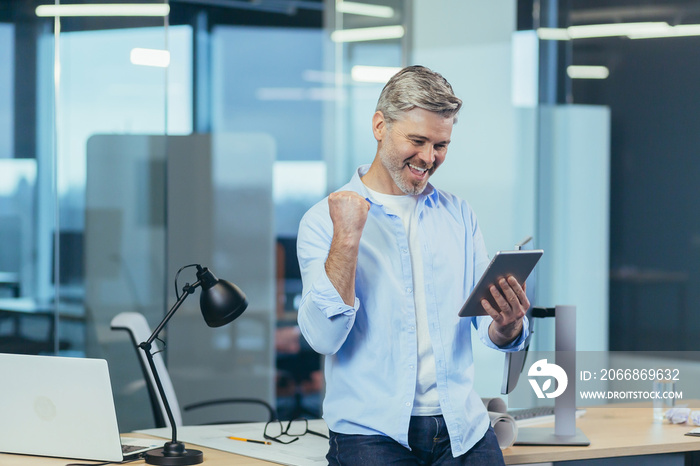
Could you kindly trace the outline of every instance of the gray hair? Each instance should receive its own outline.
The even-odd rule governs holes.
[[[462,105],[462,100],[455,96],[451,85],[443,76],[423,66],[413,65],[402,69],[393,76],[386,84],[381,93],[375,111],[381,111],[386,121],[390,124],[401,118],[403,113],[417,107],[426,110],[437,113],[446,118],[453,117],[456,124],[458,111]]]

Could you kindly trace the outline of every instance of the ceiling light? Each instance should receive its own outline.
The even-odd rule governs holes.
[[[157,67],[167,68],[170,63],[170,52],[166,50],[153,49],[135,48],[131,50],[130,57],[131,63],[137,65]]]
[[[672,27],[668,27],[665,31],[642,33],[628,34],[629,39],[637,39],[660,38],[673,37],[696,36],[700,35],[700,24],[689,24],[687,25],[680,25]]]
[[[616,23],[591,25],[573,26],[567,27],[567,32],[572,39],[602,37],[625,36],[633,34],[641,34],[666,30],[670,26],[665,22],[641,22],[637,23]]]
[[[537,35],[540,39],[545,40],[570,40],[571,38],[568,33],[567,29],[563,28],[537,28]]]
[[[394,9],[387,6],[376,5],[363,3],[344,1],[340,1],[336,6],[336,10],[342,13],[360,15],[384,18],[390,18],[394,16]]]
[[[351,76],[354,81],[359,82],[382,83],[388,82],[391,77],[398,72],[402,68],[398,67],[368,66],[357,65],[352,67],[351,72]]]
[[[576,66],[572,65],[567,67],[567,75],[572,79],[606,79],[609,75],[609,69],[604,66]]]
[[[149,4],[85,4],[51,5],[41,5],[36,8],[35,12],[38,17],[64,17],[87,16],[148,16],[163,17],[168,15],[170,7],[167,3]]]
[[[331,33],[331,40],[334,42],[345,42],[368,41],[376,40],[397,39],[403,37],[405,32],[403,26],[399,25],[389,26],[365,28],[354,29],[336,30]]]
[[[573,26],[566,28],[538,28],[537,33],[538,37],[543,40],[563,40],[606,37],[625,36],[651,36],[657,34],[665,34],[672,28],[665,22],[640,22],[636,23],[616,23]]]

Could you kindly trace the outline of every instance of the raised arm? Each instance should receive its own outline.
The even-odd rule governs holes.
[[[299,310],[298,321],[301,330],[308,343],[318,352],[324,354],[333,354],[341,347],[352,327],[359,304],[355,294],[355,275],[360,240],[369,208],[369,203],[355,192],[339,192],[329,195],[327,212],[322,206],[317,205],[303,218],[300,226],[297,245],[303,284],[303,292]]]
[[[353,191],[342,191],[330,194],[328,200],[330,217],[333,224],[333,236],[328,256],[325,265],[326,274],[346,304],[352,306],[355,299],[355,276],[360,239],[366,222],[370,206],[369,202]]]

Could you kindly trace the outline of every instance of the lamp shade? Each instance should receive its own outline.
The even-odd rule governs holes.
[[[225,280],[218,279],[207,267],[200,268],[198,265],[197,279],[201,280],[200,308],[204,319],[208,326],[213,327],[219,327],[227,324],[234,320],[242,314],[247,307],[248,303],[245,295],[242,290],[232,283]]]

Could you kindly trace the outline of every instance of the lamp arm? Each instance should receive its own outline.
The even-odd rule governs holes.
[[[202,284],[201,280],[199,280],[192,285],[186,284],[183,288],[183,294],[173,306],[160,323],[155,329],[152,334],[145,343],[150,345],[157,337],[160,332],[167,324],[171,318],[178,309],[189,295],[193,293],[196,288]]]
[[[152,352],[151,354],[152,343],[156,338],[188,296],[193,293],[196,288],[202,284],[200,279],[192,285],[186,284],[183,288],[183,292],[181,296],[166,315],[148,339],[138,345],[145,353],[161,399],[171,426],[172,432],[172,442],[166,445],[166,449],[171,448],[178,450],[184,449],[184,445],[177,441],[177,433],[176,424],[168,401],[154,362]]]
[[[177,432],[176,425],[172,411],[164,391],[160,378],[156,369],[150,349],[151,345],[145,342],[138,346],[144,350],[153,376],[157,386],[161,401],[162,401],[171,426],[172,434],[172,443],[177,444]]]

